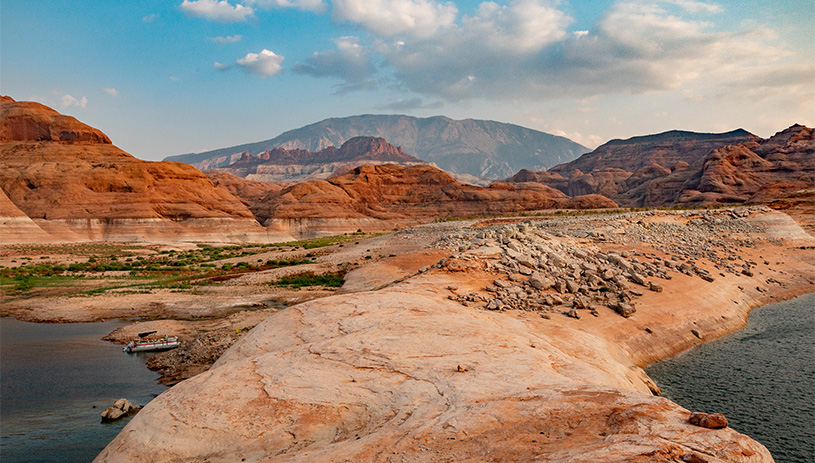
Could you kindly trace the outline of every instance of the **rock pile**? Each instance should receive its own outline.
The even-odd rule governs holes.
[[[636,298],[643,295],[643,291],[663,292],[661,281],[669,280],[680,273],[712,282],[716,277],[701,265],[704,259],[721,272],[751,276],[756,263],[745,259],[739,254],[740,248],[754,246],[746,234],[758,228],[743,220],[753,211],[748,208],[695,212],[660,212],[660,214],[677,215],[677,223],[649,222],[652,212],[618,214],[608,219],[590,221],[585,218],[560,218],[458,231],[435,243],[440,247],[455,248],[457,252],[436,264],[436,268],[454,272],[476,268],[496,274],[497,278],[481,291],[460,295],[455,289],[449,298],[465,305],[492,310],[517,309],[540,312],[545,318],[547,313],[556,312],[578,319],[584,312],[599,317],[598,307],[605,306],[627,318],[636,312]],[[634,242],[650,244],[662,253],[629,250],[599,250],[598,243],[625,245]]]
[[[105,409],[101,414],[102,422],[114,421],[126,416],[132,415],[138,412],[141,408],[133,405],[130,401],[125,398],[123,398],[116,401],[113,406]]]

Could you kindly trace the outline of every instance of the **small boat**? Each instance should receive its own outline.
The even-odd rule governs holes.
[[[132,341],[123,348],[123,351],[129,353],[135,352],[156,351],[172,349],[179,346],[180,344],[177,337],[170,337],[166,335],[161,338],[149,338],[148,336],[156,333],[156,331],[151,331],[149,332],[139,333],[140,340]]]

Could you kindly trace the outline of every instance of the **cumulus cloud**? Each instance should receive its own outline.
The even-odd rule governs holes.
[[[282,71],[282,62],[284,58],[267,49],[263,49],[260,53],[248,53],[244,58],[237,60],[236,64],[248,73],[257,75],[263,78],[275,75]]]
[[[321,0],[245,0],[247,3],[255,5],[261,8],[294,8],[307,11],[321,12],[325,10],[325,3]]]
[[[217,44],[230,44],[240,42],[242,39],[242,35],[236,35],[229,36],[222,36],[212,37],[208,39]]]
[[[735,72],[763,60],[773,61],[785,52],[772,43],[772,36],[759,28],[735,32],[717,32],[711,23],[694,17],[689,10],[711,13],[716,11],[715,5],[689,0],[626,0],[615,3],[599,18],[590,30],[568,32],[572,19],[553,2],[529,0],[513,0],[504,5],[484,1],[473,13],[428,35],[391,37],[388,33],[377,37],[373,46],[392,70],[401,88],[426,96],[430,95],[453,101],[475,98],[506,99],[575,96],[672,90],[720,71]],[[680,3],[682,15],[667,9]]]
[[[84,95],[82,98],[78,99],[69,94],[61,95],[60,103],[63,108],[67,108],[71,106],[76,106],[82,108],[86,108],[88,101]]]
[[[104,88],[103,91],[109,95],[113,96],[117,96],[118,95],[118,91],[114,88]]]
[[[419,37],[425,37],[434,34],[438,29],[451,24],[455,21],[458,10],[453,2],[437,2],[433,0],[333,0],[333,17],[337,20],[357,24],[374,33],[381,36],[392,36],[404,34]]]
[[[293,68],[295,72],[316,77],[337,77],[345,82],[339,89],[340,93],[355,90],[376,88],[376,82],[371,79],[376,70],[371,58],[371,50],[367,47],[361,45],[357,37],[341,37],[334,40],[336,50],[324,52],[316,52],[303,63],[297,63]]]
[[[142,21],[146,23],[151,23],[155,21],[160,18],[160,15],[158,14],[153,13],[142,17]]]
[[[226,0],[184,0],[180,6],[180,9],[189,15],[219,22],[241,22],[246,21],[248,17],[253,15],[254,9],[240,4],[232,5]]]
[[[222,71],[230,69],[232,66],[229,64],[217,62],[215,62],[213,66],[217,70]]]

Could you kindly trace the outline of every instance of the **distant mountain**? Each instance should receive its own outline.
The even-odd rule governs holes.
[[[675,131],[623,140],[613,140],[569,163],[556,166],[546,171],[534,172],[524,169],[508,180],[508,183],[540,183],[557,189],[571,196],[591,194],[601,194],[626,207],[650,207],[684,205],[738,204],[747,203],[769,203],[815,185],[815,139],[812,129],[799,125],[795,125],[765,140],[741,129],[721,134],[705,134]]]
[[[419,118],[401,115],[361,115],[326,120],[284,133],[273,139],[200,153],[171,156],[165,159],[189,163],[203,170],[230,164],[246,153],[256,155],[276,148],[301,149],[316,152],[331,146],[340,146],[351,138],[359,136],[380,137],[401,148],[406,153],[432,163],[451,173],[471,175],[480,178],[506,178],[523,168],[539,170],[572,160],[591,150],[566,138],[510,124],[483,120],[455,120],[442,116]]]
[[[289,150],[282,148],[277,148],[254,155],[245,153],[237,160],[226,166],[219,167],[216,171],[227,173],[250,180],[266,182],[292,182],[315,179],[325,179],[337,174],[342,174],[362,164],[372,165],[393,164],[408,166],[427,163],[405,153],[398,147],[392,145],[382,138],[370,137],[355,137],[345,142],[340,148],[332,146],[316,152],[300,149]]]

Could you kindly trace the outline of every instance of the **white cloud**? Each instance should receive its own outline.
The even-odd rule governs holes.
[[[665,0],[669,3],[674,4],[691,13],[719,13],[723,11],[720,5],[694,0]]]
[[[221,71],[230,69],[232,66],[229,64],[217,62],[215,62],[214,65],[213,65],[216,70],[220,70]]]
[[[272,76],[282,71],[282,62],[285,57],[277,55],[274,52],[264,49],[259,53],[248,53],[244,58],[237,60],[236,64],[249,73],[258,75],[262,78]]]
[[[77,106],[81,108],[86,108],[88,101],[84,95],[80,100],[68,94],[66,94],[61,96],[60,101],[61,107],[66,108],[72,106]]]
[[[774,43],[775,37],[765,29],[757,28],[735,32],[717,32],[712,23],[699,20],[685,10],[696,8],[708,13],[715,10],[683,0],[683,14],[668,11],[663,0],[626,0],[615,3],[599,18],[590,30],[569,33],[567,29],[572,20],[551,1],[516,0],[502,6],[491,2],[483,2],[473,14],[428,36],[389,38],[387,34],[374,39],[374,47],[393,71],[398,87],[423,95],[440,97],[450,102],[475,98],[496,99],[519,99],[628,93],[672,90],[725,73],[736,74],[760,62],[773,62],[786,53]]]
[[[232,5],[226,0],[219,1],[215,0],[184,0],[180,6],[180,9],[189,15],[219,22],[241,22],[246,21],[248,17],[253,15],[254,9],[240,4]]]
[[[172,75],[169,77],[169,81],[170,80],[174,82],[176,82],[180,80],[177,76]]]
[[[345,83],[337,90],[341,93],[352,90],[371,89],[376,87],[376,82],[371,79],[376,71],[371,59],[371,50],[360,44],[358,37],[341,37],[334,40],[336,46],[336,50],[324,52],[316,52],[303,63],[297,63],[294,68],[295,72],[316,77],[336,77],[342,79]]]
[[[151,23],[155,21],[160,18],[159,14],[154,13],[144,16],[141,20],[146,23]]]
[[[117,96],[118,95],[118,91],[114,88],[104,88],[103,91],[109,95],[113,96]]]
[[[236,35],[229,36],[222,36],[212,37],[208,39],[214,43],[221,44],[228,44],[240,42],[242,39],[242,35]]]
[[[294,8],[307,11],[321,12],[325,10],[325,3],[321,0],[245,0],[247,3],[255,5],[262,8]]]
[[[435,33],[438,29],[451,24],[455,21],[458,11],[453,1],[441,3],[433,0],[333,0],[333,17],[339,21],[345,21],[360,25],[366,29],[380,36],[391,36],[404,34],[417,37],[426,37]]]

